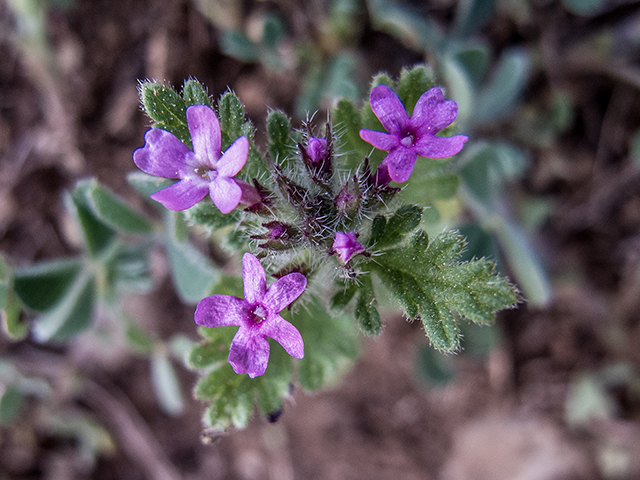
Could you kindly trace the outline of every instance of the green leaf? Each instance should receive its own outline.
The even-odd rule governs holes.
[[[115,230],[122,233],[151,233],[153,230],[153,225],[140,214],[136,212],[126,205],[125,201],[116,196],[115,194],[99,184],[95,178],[90,180],[80,180],[76,186],[76,191],[83,193],[86,201],[86,205],[91,209],[91,213],[102,223]]]
[[[180,386],[175,370],[166,355],[160,352],[156,352],[151,359],[151,377],[152,383],[156,397],[160,406],[164,412],[171,416],[176,416],[181,414],[184,410],[184,403]]]
[[[58,260],[37,264],[14,271],[14,291],[25,306],[32,310],[41,312],[49,309],[58,303],[71,287],[81,270],[82,265],[80,260],[72,259],[68,260]]]
[[[224,31],[221,36],[220,41],[220,48],[223,53],[232,57],[240,61],[250,63],[258,61],[259,59],[257,46],[251,42],[248,37],[241,32],[235,31]]]
[[[333,295],[330,301],[330,307],[335,310],[343,310],[353,298],[358,290],[358,286],[354,283],[344,287],[344,288]]]
[[[226,361],[229,354],[229,348],[231,341],[237,330],[235,327],[219,327],[211,328],[201,327],[201,334],[205,337],[205,341],[194,346],[189,354],[187,365],[193,369],[203,369],[213,367],[222,362]]]
[[[186,105],[184,100],[171,86],[148,82],[140,84],[140,94],[141,102],[146,114],[154,121],[153,127],[165,130],[173,134],[190,148],[192,147],[190,136],[186,120]]]
[[[496,0],[462,0],[458,2],[456,14],[455,28],[454,31],[456,36],[470,36],[476,33],[487,22],[492,18],[496,5]]]
[[[368,243],[378,249],[383,249],[398,243],[402,241],[405,234],[409,233],[417,228],[422,218],[422,208],[416,205],[403,205],[394,214],[387,218],[381,215],[376,216],[372,222],[371,233]]]
[[[487,45],[475,41],[464,43],[458,46],[459,47],[450,51],[457,63],[464,71],[466,76],[476,88],[480,85],[488,68],[491,54],[490,49]]]
[[[356,109],[351,101],[346,99],[340,99],[332,112],[332,130],[338,134],[341,148],[343,155],[335,157],[344,169],[355,169],[361,164],[366,156],[372,151],[372,146],[364,141],[359,134],[362,124],[361,114]]]
[[[116,290],[142,294],[149,292],[153,286],[150,276],[150,266],[147,247],[140,245],[119,245],[117,250],[113,256],[109,260],[106,266],[108,287],[115,294]]]
[[[18,417],[23,405],[23,395],[18,387],[13,385],[10,385],[5,387],[0,397],[0,426],[6,426],[10,424]]]
[[[420,318],[427,334],[436,349],[448,352],[455,351],[459,345],[459,333],[452,310],[477,323],[488,323],[493,320],[495,312],[501,309],[513,307],[519,300],[517,289],[496,274],[492,263],[484,259],[467,262],[457,262],[464,247],[464,239],[454,231],[441,234],[429,242],[425,232],[419,231],[412,238],[409,245],[388,250],[369,264],[372,270],[382,279],[409,318]]]
[[[482,88],[478,94],[473,117],[474,123],[488,122],[501,120],[504,116],[514,112],[515,104],[526,87],[530,71],[531,61],[527,52],[521,49],[512,48],[505,51],[498,60],[498,64],[489,82]]]
[[[433,71],[429,68],[423,65],[418,65],[409,69],[404,67],[402,71],[399,79],[397,91],[398,96],[405,106],[408,114],[411,115],[418,100],[421,96],[434,85],[433,75]]]
[[[152,176],[142,172],[134,171],[126,175],[127,182],[140,194],[147,198],[152,194],[173,184],[174,180],[165,179],[160,177]],[[159,202],[153,201],[151,203],[163,211],[165,210]]]
[[[374,29],[390,34],[410,48],[420,51],[424,49],[433,51],[439,43],[443,36],[436,23],[429,18],[425,18],[405,4],[394,3],[383,0],[368,0],[367,4]]]
[[[305,357],[299,361],[298,378],[302,387],[308,390],[315,390],[327,383],[335,383],[341,376],[345,369],[357,355],[358,351],[357,338],[357,326],[349,315],[330,316],[324,306],[317,298],[313,297],[311,301],[293,315],[291,321],[298,328],[305,342]]]
[[[78,276],[64,297],[52,308],[35,319],[33,330],[34,338],[39,342],[64,342],[88,328],[92,319],[95,300],[95,281],[89,270],[83,270]]]
[[[355,79],[358,68],[358,61],[356,57],[346,53],[335,56],[330,63],[324,83],[324,98],[329,104],[333,104],[333,99],[345,98],[355,100],[359,98],[359,94]]]
[[[23,321],[21,314],[22,310],[20,302],[13,291],[10,290],[4,310],[0,314],[2,318],[2,323],[5,331],[9,337],[14,340],[20,340],[25,338],[28,333],[28,326],[27,322]]]
[[[148,354],[152,352],[154,343],[150,336],[141,328],[137,325],[135,321],[129,317],[125,315],[125,337],[129,345],[134,351],[144,354]]]
[[[290,137],[291,135],[291,125],[288,116],[283,112],[279,110],[272,110],[268,113],[267,120],[267,131],[269,139],[269,151],[274,161],[279,165],[283,163],[292,156],[295,155],[295,148]]]
[[[274,14],[266,14],[263,20],[263,27],[262,42],[263,46],[269,49],[275,49],[278,45],[280,41],[285,34],[285,28],[281,18]]]
[[[243,375],[236,375],[230,364],[226,363],[199,380],[195,388],[195,397],[201,400],[209,401],[210,405],[205,412],[204,419],[205,424],[216,430],[223,431],[232,425],[238,428],[243,428],[247,425],[254,403],[254,394],[249,376]]]
[[[185,219],[188,224],[197,225],[204,228],[208,233],[213,233],[228,226],[237,224],[239,217],[238,209],[234,210],[228,214],[224,214],[211,202],[206,201],[199,202],[184,212]]]
[[[441,67],[446,83],[449,87],[447,96],[455,99],[458,106],[458,115],[455,123],[463,124],[474,116],[478,114],[476,107],[477,94],[474,75],[467,68],[464,58],[458,58],[454,52],[448,52],[441,58]]]
[[[174,284],[177,292],[182,300],[187,303],[195,303],[205,297],[218,278],[218,271],[214,267],[211,261],[185,239],[181,237],[180,229],[183,225],[181,214],[167,210],[165,214],[166,234],[166,246]]]
[[[363,333],[369,336],[375,336],[380,334],[382,329],[382,320],[377,309],[377,302],[370,275],[360,275],[359,278],[361,284],[358,290],[358,296],[355,309],[355,316]]]
[[[584,16],[588,16],[597,14],[608,3],[603,0],[562,0],[564,7],[570,12],[576,15]]]
[[[7,301],[8,297],[11,286],[11,282],[12,278],[11,271],[5,260],[3,255],[0,252],[0,311],[6,309]]]
[[[222,147],[224,151],[236,139],[244,134],[243,130],[245,114],[244,106],[234,92],[228,91],[221,96],[218,102],[218,109],[221,131],[227,136],[229,144]]]
[[[436,201],[450,199],[456,196],[460,182],[460,176],[454,173],[444,172],[440,169],[436,170],[430,169],[428,165],[432,160],[428,160],[419,158],[411,178],[411,182],[403,189],[403,199],[408,202],[414,202],[420,204],[432,204]]]
[[[116,234],[116,232],[97,218],[89,204],[86,197],[85,192],[88,187],[86,184],[80,182],[75,187],[73,193],[65,195],[65,202],[67,209],[76,219],[80,226],[85,244],[90,255],[95,258],[100,256],[103,253],[111,246]]]
[[[186,107],[193,105],[206,105],[212,108],[211,100],[205,87],[201,83],[194,79],[188,79],[183,85],[182,96]]]
[[[454,377],[454,369],[450,362],[450,357],[442,355],[426,345],[419,346],[416,361],[416,369],[421,378],[425,380],[430,385],[443,386],[449,384]]]

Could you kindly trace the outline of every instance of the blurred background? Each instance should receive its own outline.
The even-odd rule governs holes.
[[[126,326],[129,344],[115,342],[99,308],[93,331],[63,345],[44,345],[27,338],[16,341],[4,315],[7,334],[0,337],[0,479],[336,479],[551,480],[640,478],[640,13],[639,0],[313,0],[309,1],[159,0],[0,0],[0,250],[11,268],[78,254],[79,235],[65,208],[63,193],[84,177],[94,177],[142,211],[154,212],[125,180],[149,123],[139,108],[138,82],[147,78],[179,86],[191,76],[205,84],[214,98],[231,88],[245,104],[247,113],[258,129],[257,144],[264,143],[264,119],[269,108],[282,108],[298,123],[317,111],[321,117],[339,98],[366,99],[370,77],[382,70],[397,78],[403,67],[426,62],[447,94],[459,103],[458,131],[471,137],[452,169],[462,180],[406,190],[407,197],[432,202],[437,228],[458,228],[469,238],[468,258],[488,256],[519,286],[526,300],[515,310],[500,313],[494,327],[462,326],[465,337],[461,354],[445,357],[431,350],[419,326],[389,314],[381,337],[363,340],[361,358],[332,389],[306,396],[296,391],[279,418],[254,418],[249,429],[220,436],[201,430],[202,405],[190,398],[195,378],[172,354],[195,337],[192,307],[176,296],[162,255],[151,256],[152,291],[124,299],[138,326]]]

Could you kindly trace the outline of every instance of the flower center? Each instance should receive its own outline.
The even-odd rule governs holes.
[[[194,172],[200,177],[208,181],[213,181],[217,176],[217,171],[214,169],[209,168],[209,167],[204,165],[200,165],[194,169]]]
[[[403,137],[400,141],[401,144],[406,147],[410,147],[413,146],[414,142],[414,136],[413,134],[409,132]]]
[[[252,312],[252,318],[253,322],[258,324],[264,321],[267,317],[268,313],[266,309],[263,305],[259,304],[253,308]]]

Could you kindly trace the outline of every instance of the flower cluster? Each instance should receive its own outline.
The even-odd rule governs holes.
[[[292,250],[302,243],[327,255],[334,255],[340,267],[357,276],[357,270],[350,265],[356,257],[370,257],[359,238],[357,219],[365,216],[372,204],[376,209],[400,190],[390,186],[390,182],[406,182],[413,171],[417,157],[444,158],[458,153],[469,138],[463,135],[443,137],[435,135],[454,121],[457,115],[457,103],[445,99],[440,88],[431,88],[420,97],[410,117],[398,96],[387,85],[378,85],[370,92],[370,106],[387,132],[360,129],[359,136],[376,148],[389,152],[373,174],[366,158],[358,172],[338,181],[333,166],[333,137],[328,124],[325,138],[309,136],[304,143],[298,143],[299,158],[310,182],[300,185],[287,176],[281,167],[273,166],[271,180],[299,217],[297,223],[278,216],[271,203],[274,196],[254,179],[253,186],[235,177],[247,163],[250,140],[244,136],[237,138],[225,152],[221,151],[221,126],[213,109],[205,105],[190,106],[186,111],[187,128],[191,137],[192,149],[170,132],[155,127],[145,134],[145,146],[134,151],[133,160],[140,169],[151,175],[178,180],[175,184],[153,193],[150,197],[171,210],[186,210],[209,194],[216,207],[225,215],[241,205],[248,207],[247,212],[271,217],[264,223],[260,222],[266,233],[249,235],[251,239],[263,241],[257,246],[266,255]],[[230,346],[228,360],[235,372],[254,378],[266,372],[269,356],[269,337],[280,343],[288,354],[297,359],[304,358],[304,344],[300,332],[279,314],[303,293],[307,284],[304,267],[292,263],[274,275],[278,279],[267,289],[265,270],[256,256],[245,252],[242,261],[242,275],[244,283],[244,299],[227,295],[212,295],[200,301],[195,312],[195,323],[204,327],[239,326]]]

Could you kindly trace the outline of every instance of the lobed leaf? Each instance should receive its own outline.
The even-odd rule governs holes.
[[[420,318],[427,334],[436,349],[448,352],[455,351],[459,346],[459,331],[455,321],[454,311],[479,324],[492,322],[496,311],[514,306],[519,300],[518,293],[515,287],[495,273],[494,264],[485,259],[466,262],[457,262],[464,247],[464,239],[454,232],[446,232],[429,241],[425,232],[419,230],[412,238],[408,245],[389,250],[370,263],[371,268],[383,281],[409,318]]]
[[[377,303],[370,275],[362,275],[358,278],[362,281],[358,292],[358,296],[355,309],[355,315],[361,329],[367,336],[375,336],[380,334],[382,329],[382,320],[377,309]]]
[[[409,233],[418,227],[422,218],[422,208],[416,205],[404,205],[388,218],[381,215],[376,216],[372,222],[371,233],[368,243],[378,249],[383,249],[401,242],[405,234]]]

